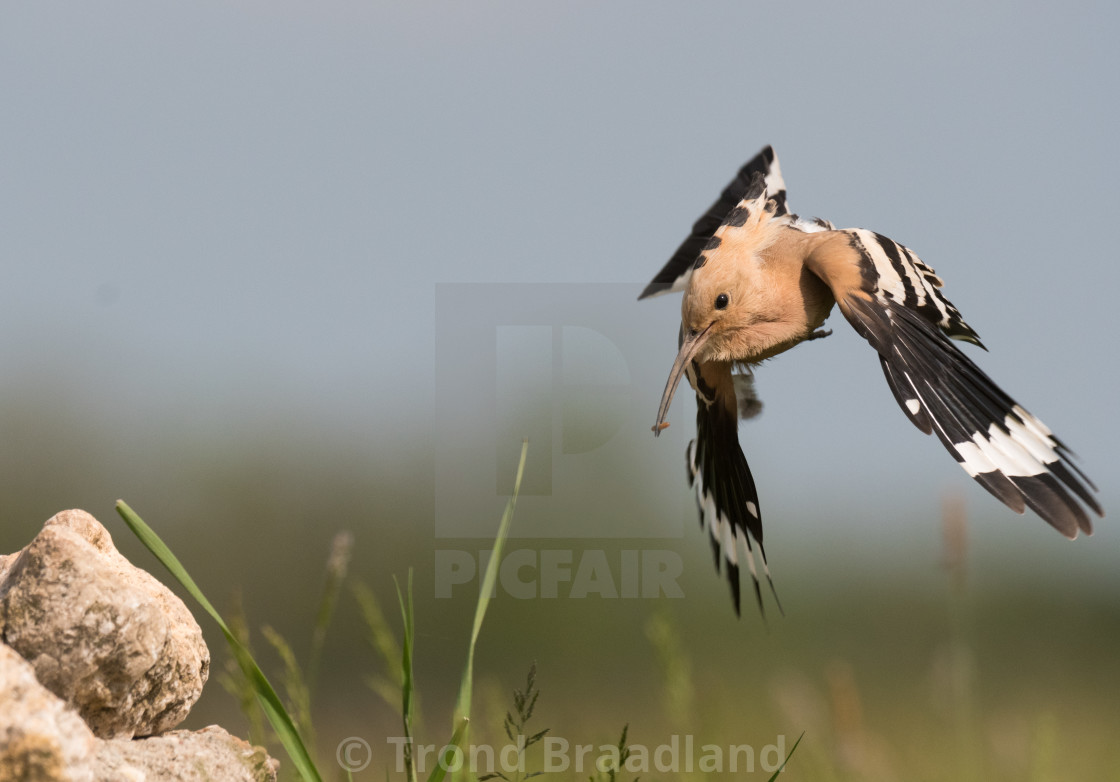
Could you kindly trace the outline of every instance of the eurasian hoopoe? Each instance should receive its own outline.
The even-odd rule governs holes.
[[[773,149],[767,147],[744,166],[639,298],[675,291],[684,291],[678,353],[665,388],[653,432],[659,434],[681,375],[686,375],[697,396],[697,436],[687,448],[688,477],[695,489],[702,527],[706,522],[718,571],[724,561],[737,614],[740,610],[739,557],[745,553],[760,611],[763,604],[753,551],[757,545],[765,577],[774,589],[766,561],[757,491],[737,437],[738,418],[754,416],[760,406],[754,394],[750,366],[829,332],[820,329],[835,303],[853,328],[877,350],[887,382],[908,420],[927,434],[934,433],[972,478],[1018,514],[1028,506],[1069,539],[1092,531],[1091,520],[1076,498],[1099,516],[1105,515],[1092,493],[1097,488],[1070,459],[1070,453],[1045,425],[1003,392],[950,340],[962,340],[983,347],[977,335],[941,292],[942,280],[908,248],[866,229],[835,229],[828,221],[803,219],[787,211],[785,185]]]

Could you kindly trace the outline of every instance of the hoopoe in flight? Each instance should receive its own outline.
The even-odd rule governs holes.
[[[679,351],[666,384],[653,432],[660,433],[678,382],[686,375],[697,396],[697,435],[687,448],[688,475],[699,505],[701,525],[709,530],[717,571],[724,563],[737,615],[740,611],[739,558],[745,554],[760,611],[762,598],[753,550],[757,546],[763,572],[772,589],[756,488],[737,436],[738,419],[754,416],[761,407],[753,390],[751,366],[804,342],[831,334],[821,328],[835,303],[851,326],[876,349],[888,384],[906,417],[925,434],[934,433],[970,476],[1018,514],[1028,507],[1068,538],[1093,531],[1090,518],[1077,499],[1103,518],[1093,484],[1070,459],[1070,453],[1043,423],[1010,398],[950,340],[961,340],[983,347],[978,336],[941,292],[942,280],[908,248],[866,229],[836,229],[828,221],[803,219],[789,212],[779,162],[768,146],[745,165],[638,299],[683,290]]]

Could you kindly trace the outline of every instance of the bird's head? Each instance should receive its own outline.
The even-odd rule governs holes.
[[[694,360],[704,361],[722,359],[729,335],[737,329],[742,316],[743,296],[742,286],[733,274],[715,259],[708,262],[702,254],[697,267],[693,271],[683,297],[679,349],[668,379],[659,408],[657,420],[653,430],[657,434],[668,425],[664,422],[674,393],[690,363]]]
[[[746,331],[762,317],[766,304],[759,296],[766,297],[752,281],[763,253],[775,240],[779,226],[771,220],[775,206],[762,192],[755,200],[744,199],[717,230],[695,262],[683,297],[679,350],[663,394],[654,430],[657,434],[668,425],[664,421],[677,386],[692,361],[731,361],[742,358],[738,344]]]
[[[689,359],[710,360],[729,360],[729,356],[725,355],[728,337],[750,320],[746,305],[747,294],[744,284],[742,266],[731,263],[732,258],[716,253],[693,271],[682,300],[681,319],[681,349],[687,342],[690,350]]]

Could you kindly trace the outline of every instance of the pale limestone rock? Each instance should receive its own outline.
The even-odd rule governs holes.
[[[263,748],[252,746],[216,725],[195,732],[175,731],[159,736],[135,740],[117,739],[103,742],[93,766],[94,779],[98,782],[214,782],[276,782],[279,762],[269,757]]]
[[[0,643],[0,780],[24,780],[28,782],[94,782],[94,775],[90,763],[97,753],[99,742],[78,715],[59,698],[42,687],[36,679],[32,666],[8,646]]]
[[[197,624],[182,601],[155,578],[129,563],[113,546],[109,533],[87,512],[72,509],[53,516],[34,540],[18,554],[0,558],[0,639],[30,662],[40,683],[76,708],[94,734],[103,738],[127,738],[163,733],[179,724],[200,695],[209,672],[209,653]]]
[[[253,747],[214,725],[197,732],[178,731],[143,739],[98,739],[70,706],[37,682],[32,666],[8,646],[0,643],[0,782],[169,782],[276,782],[278,763],[261,748]]]

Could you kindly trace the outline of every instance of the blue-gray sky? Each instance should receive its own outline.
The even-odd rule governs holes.
[[[990,375],[1067,440],[1115,508],[1118,374],[1112,307],[1120,278],[1110,227],[1120,209],[1120,161],[1115,144],[1118,99],[1117,8],[1107,3],[859,4],[399,2],[9,4],[0,14],[0,258],[0,393],[43,395],[83,415],[157,437],[164,426],[219,438],[235,420],[300,419],[306,428],[359,434],[393,452],[431,456],[439,437],[432,412],[458,390],[436,385],[436,283],[632,283],[635,297],[742,162],[768,142],[779,152],[794,211],[879,231],[911,247],[946,279],[946,291],[992,351],[977,358]],[[834,315],[835,336],[770,362],[758,375],[767,411],[742,432],[770,518],[796,517],[803,530],[828,525],[838,508],[871,507],[879,518],[935,517],[942,492],[960,488],[977,510],[999,511],[932,438],[922,438],[896,409],[870,350]],[[650,321],[648,341],[631,360],[670,366],[675,350],[677,301],[636,302],[630,296],[608,318]],[[677,444],[663,473],[650,476],[650,485],[687,508]],[[690,398],[682,393],[674,411],[676,427],[691,427]],[[660,386],[640,400],[652,422]],[[1117,548],[1106,519],[1099,545]],[[1024,525],[1005,513],[1011,540]]]

